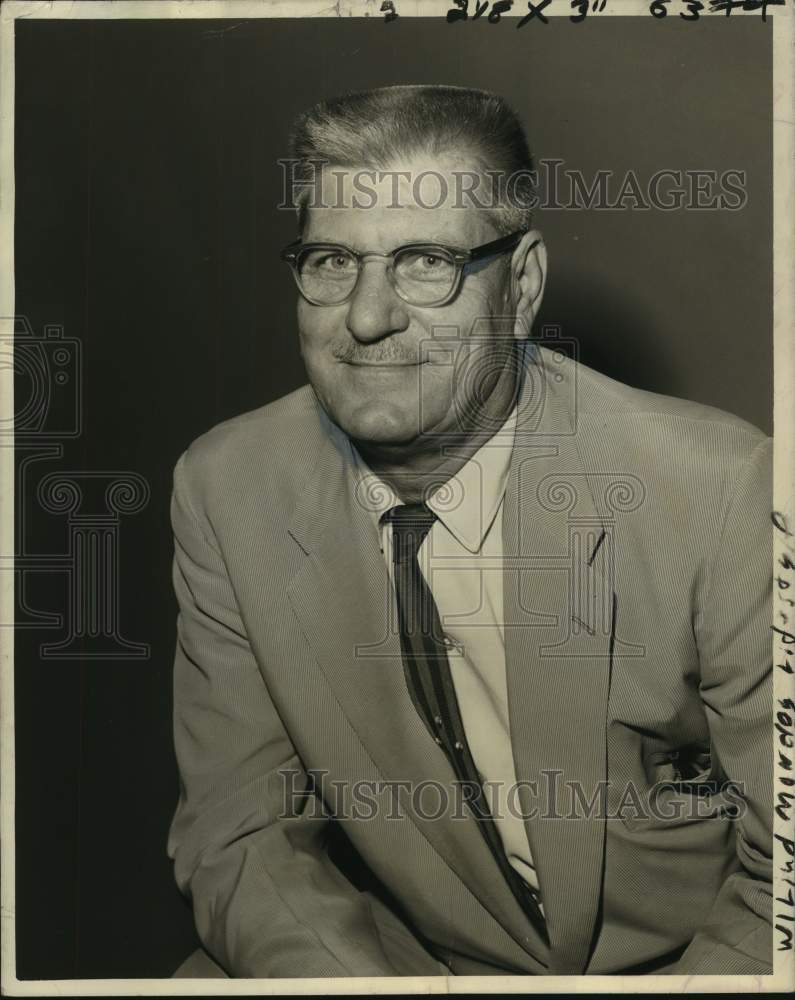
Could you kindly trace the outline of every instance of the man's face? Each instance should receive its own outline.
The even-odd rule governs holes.
[[[375,445],[407,447],[445,433],[468,431],[463,415],[482,410],[485,399],[514,378],[512,358],[506,355],[504,327],[491,359],[482,360],[492,345],[482,343],[493,317],[511,314],[510,252],[465,277],[454,300],[441,307],[416,306],[403,301],[389,280],[387,260],[372,258],[364,262],[353,295],[343,304],[317,306],[299,298],[298,317],[301,350],[311,384],[329,417],[354,440]],[[365,183],[375,196],[358,194],[361,207],[352,206],[353,180],[361,171],[330,167],[324,170],[322,207],[310,207],[303,242],[338,242],[360,252],[388,252],[409,242],[428,241],[469,250],[501,236],[489,215],[473,206],[453,207],[455,188],[451,171],[465,166],[445,158],[416,159],[394,164],[380,182],[368,171]],[[429,209],[439,198],[439,182],[429,175],[420,187],[412,181],[423,171],[434,170],[445,177],[449,194],[445,205]],[[469,339],[477,319],[477,347]],[[407,173],[410,178],[399,178],[398,171]]]

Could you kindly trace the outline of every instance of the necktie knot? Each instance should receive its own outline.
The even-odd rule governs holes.
[[[425,503],[417,503],[396,506],[387,511],[383,518],[392,524],[393,552],[393,562],[400,563],[416,559],[418,551],[436,519],[436,516]]]

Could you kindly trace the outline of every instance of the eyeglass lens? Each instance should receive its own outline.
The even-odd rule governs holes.
[[[452,290],[457,277],[457,264],[444,248],[424,246],[399,250],[394,254],[392,266],[393,279],[398,291],[408,302],[419,305],[437,302],[444,299]],[[357,281],[360,266],[356,257],[344,247],[309,249],[299,255],[296,264],[302,291],[315,302],[330,304],[342,302],[350,295]]]

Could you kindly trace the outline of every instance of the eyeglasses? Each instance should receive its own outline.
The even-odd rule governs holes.
[[[417,242],[403,245],[388,253],[358,252],[342,244],[326,243],[303,243],[299,240],[282,249],[280,256],[291,268],[302,296],[312,304],[321,306],[342,304],[350,298],[356,286],[363,265],[367,260],[379,258],[387,261],[387,275],[398,296],[409,304],[436,308],[446,304],[456,295],[465,276],[483,268],[493,259],[515,248],[525,234],[523,230],[468,250],[435,243]]]

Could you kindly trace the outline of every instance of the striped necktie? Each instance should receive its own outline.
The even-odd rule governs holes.
[[[425,504],[408,504],[391,508],[382,518],[392,524],[393,577],[396,593],[402,654],[406,681],[414,706],[434,741],[443,748],[464,793],[463,797],[475,818],[494,857],[521,907],[546,939],[545,924],[534,891],[509,863],[490,812],[477,769],[467,742],[456,696],[447,654],[449,642],[443,633],[437,607],[419,565],[418,552],[437,517]]]

